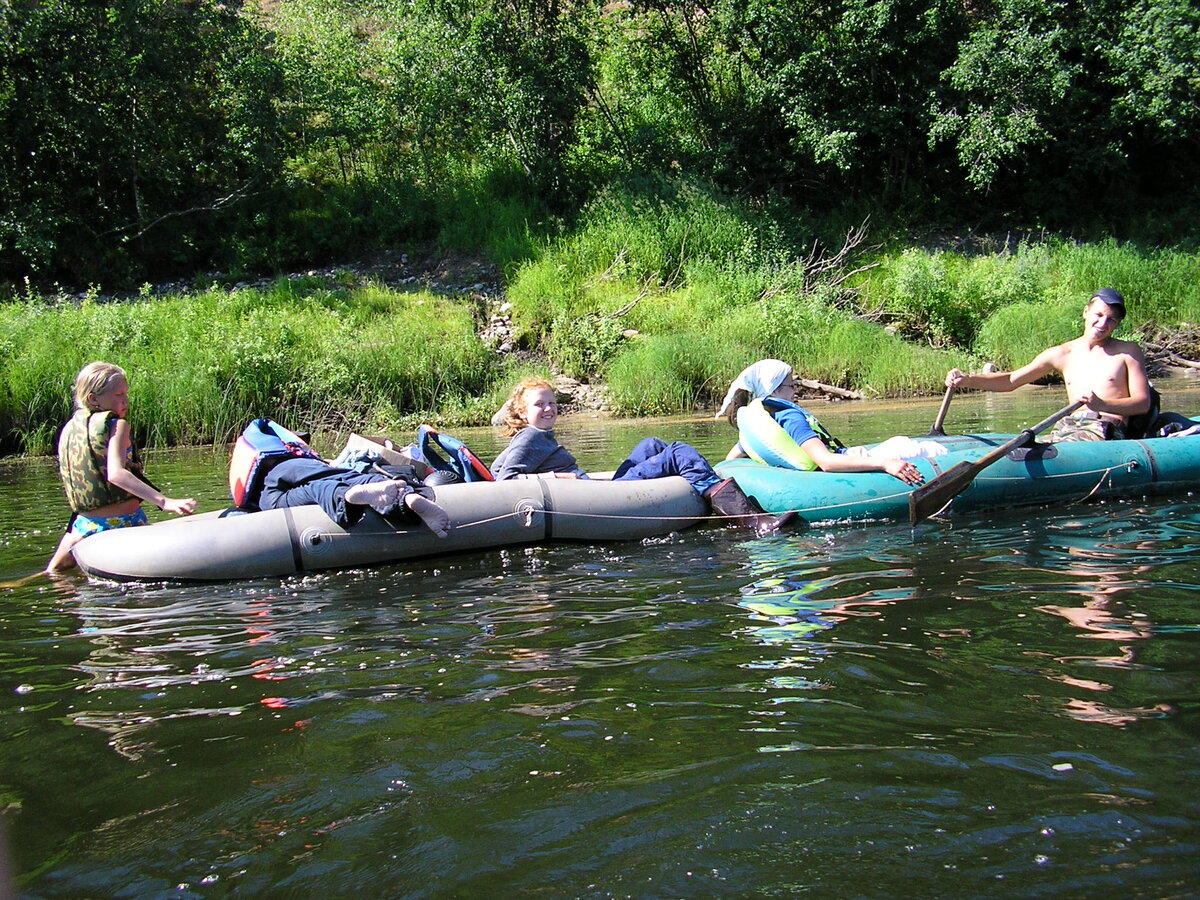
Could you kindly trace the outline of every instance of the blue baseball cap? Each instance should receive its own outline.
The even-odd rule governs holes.
[[[1119,312],[1123,319],[1126,312],[1123,296],[1120,292],[1113,288],[1106,287],[1098,290],[1092,296],[1092,300],[1099,299],[1115,310]]]

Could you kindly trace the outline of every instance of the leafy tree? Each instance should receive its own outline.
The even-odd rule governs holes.
[[[952,140],[969,183],[981,188],[992,183],[1002,165],[1022,158],[1028,147],[1046,144],[1053,136],[1053,119],[1065,111],[1068,96],[1083,67],[1069,54],[1072,36],[1055,15],[1055,7],[1038,0],[1017,0],[1007,3],[995,22],[979,26],[960,44],[958,57],[944,73],[950,96],[960,101],[946,104],[938,112],[930,130],[931,141]]]
[[[588,3],[561,4],[558,0],[515,0],[484,3],[472,18],[466,37],[492,90],[485,97],[492,120],[498,125],[536,190],[544,196],[570,196],[570,186],[565,182],[564,159],[575,138],[575,123],[592,76],[586,36],[587,21],[594,12]]]
[[[196,221],[255,190],[270,178],[276,156],[271,98],[274,72],[262,54],[262,36],[236,6],[209,0],[17,0],[0,8],[0,70],[5,76],[0,105],[0,274],[49,273],[105,282],[185,265],[212,239]]]
[[[1141,0],[1132,6],[1111,2],[1086,3],[1079,0],[1000,0],[987,8],[960,45],[957,61],[947,69],[933,102],[936,110],[931,142],[951,141],[969,182],[976,188],[992,189],[1032,208],[1068,210],[1075,220],[1100,206],[1107,195],[1118,205],[1141,194],[1148,179],[1186,191],[1194,184],[1199,139],[1196,92],[1200,85],[1200,15],[1193,5],[1177,0]]]
[[[1134,122],[1158,131],[1163,137],[1180,136],[1195,140],[1200,123],[1200,7],[1188,0],[1142,0],[1124,9],[1117,41],[1111,47],[1101,48],[1111,73],[1110,82],[1115,89],[1116,111]]]

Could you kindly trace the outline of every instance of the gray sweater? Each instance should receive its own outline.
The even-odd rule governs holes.
[[[554,472],[570,472],[581,478],[589,477],[578,465],[573,455],[558,443],[552,431],[544,431],[528,425],[515,434],[508,445],[496,458],[491,467],[491,472],[497,481],[511,479],[521,475]]]

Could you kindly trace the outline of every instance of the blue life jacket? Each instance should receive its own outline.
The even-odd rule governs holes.
[[[234,503],[239,507],[256,507],[267,474],[275,464],[289,458],[303,458],[322,459],[302,437],[268,418],[259,418],[251,421],[233,447],[229,473],[229,484]]]

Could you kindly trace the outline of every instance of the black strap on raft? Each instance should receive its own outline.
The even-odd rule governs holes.
[[[1160,414],[1161,408],[1161,394],[1151,386],[1150,392],[1151,402],[1148,412],[1128,417],[1124,435],[1129,439],[1143,439],[1153,436],[1153,427]]]

